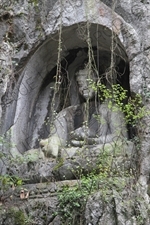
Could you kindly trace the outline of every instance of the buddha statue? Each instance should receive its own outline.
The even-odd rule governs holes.
[[[98,100],[96,91],[92,86],[96,86],[98,80],[98,76],[96,70],[89,68],[89,63],[83,63],[83,66],[77,69],[75,73],[75,79],[77,83],[80,96],[84,99],[83,103],[75,105],[70,106],[60,111],[55,118],[52,125],[50,134],[48,138],[40,141],[40,145],[46,156],[48,157],[50,156],[57,157],[59,153],[63,148],[68,149],[68,155],[71,148],[81,148],[84,146],[89,146],[104,145],[108,143],[113,143],[117,141],[121,141],[128,138],[127,130],[125,122],[123,113],[119,109],[119,108],[112,103],[112,108],[108,107],[108,101],[101,102]]]

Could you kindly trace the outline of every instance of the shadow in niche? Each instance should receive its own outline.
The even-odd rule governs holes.
[[[50,127],[53,110],[54,110],[58,113],[59,112],[63,109],[69,106],[74,104],[71,99],[71,95],[74,90],[75,85],[76,87],[76,82],[71,83],[70,77],[68,73],[68,69],[72,64],[78,55],[79,51],[84,51],[87,55],[88,57],[88,48],[76,48],[78,49],[73,49],[69,51],[68,55],[61,61],[61,69],[60,73],[61,77],[61,80],[59,88],[59,93],[56,93],[55,107],[56,108],[52,110],[52,97],[49,101],[47,108],[47,114],[45,118],[45,121],[40,130],[38,134],[41,139],[43,139],[47,138],[50,132]],[[120,57],[119,56],[115,56],[117,59],[117,65],[115,66],[115,70],[117,74],[117,84],[120,84],[126,91],[127,89],[127,94],[128,98],[130,96],[129,77],[129,63],[125,61]],[[104,74],[109,67],[110,67],[111,57],[111,52],[105,51],[100,51],[95,47],[93,47],[94,59],[97,70],[99,75]],[[37,101],[43,93],[48,86],[52,83],[56,82],[56,78],[57,66],[56,66],[49,72],[48,72],[42,83],[38,96]],[[77,103],[81,104],[85,101],[82,96],[79,95],[78,98],[79,99]],[[130,126],[128,126],[129,135],[130,139],[132,136],[129,131],[133,132]],[[39,144],[37,140],[34,147],[39,147]],[[34,124],[35,120],[34,116],[32,119],[32,124]],[[102,81],[105,85],[106,80],[104,77]],[[52,90],[52,95],[54,94],[54,90]],[[125,101],[124,104],[126,103]]]
[[[116,65],[115,69],[117,73],[117,83],[121,85],[124,89],[128,91],[128,96],[130,96],[129,77],[129,63],[120,58],[120,62]],[[77,53],[82,50],[84,50],[88,55],[88,48],[77,48],[79,49],[74,49],[69,51],[69,53],[61,62],[61,77],[62,75],[65,81],[66,78],[66,80],[68,79],[67,75],[67,71],[68,67],[75,59],[77,57]],[[102,60],[102,61],[107,60],[109,61],[109,66],[110,64],[111,52],[103,51],[101,52],[103,53],[99,53],[99,60],[96,54],[95,57],[95,61],[97,69],[99,74],[101,74],[105,73],[105,66],[101,67],[101,59],[103,58],[105,60]],[[55,66],[46,76],[41,86],[41,91],[47,87],[50,82],[54,82],[56,81],[55,74],[56,76],[57,66]],[[95,47],[93,47],[93,51],[97,52],[97,48]],[[62,88],[65,87],[64,83],[62,83]],[[105,83],[105,80],[102,81]],[[105,56],[106,54],[106,58]],[[104,62],[103,63],[104,65]],[[108,62],[107,63],[108,65]]]

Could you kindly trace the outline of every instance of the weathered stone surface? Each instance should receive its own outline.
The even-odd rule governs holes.
[[[40,149],[33,149],[26,152],[23,156],[19,156],[16,158],[8,160],[9,164],[5,169],[5,173],[9,174],[9,175],[21,177],[23,182],[32,184],[33,183],[45,182],[49,181],[62,180],[67,180],[78,179],[82,174],[86,175],[94,170],[96,174],[100,172],[99,164],[100,165],[104,157],[107,162],[106,166],[110,167],[116,171],[120,170],[124,172],[130,171],[131,168],[135,170],[135,164],[134,159],[135,145],[129,141],[125,143],[118,142],[114,143],[109,143],[102,145],[90,146],[85,146],[81,148],[77,147],[62,149],[61,154],[57,159],[53,158],[46,158],[43,153]]]
[[[111,199],[107,207],[106,205],[105,205],[103,197],[102,197],[100,192],[96,193],[90,197],[89,197],[88,201],[86,205],[85,216],[86,220],[86,224],[91,225],[91,224],[96,225],[96,224],[100,225],[104,224],[111,225],[115,225],[116,223],[116,219],[114,214],[113,213],[114,204],[112,200]]]
[[[86,224],[96,224],[102,225],[105,224],[111,225],[122,224],[134,225],[133,224],[142,224],[148,225],[149,223],[149,215],[145,206],[144,199],[143,201],[139,198],[138,194],[135,194],[135,192],[130,192],[130,196],[127,194],[129,190],[128,189],[127,185],[123,191],[117,191],[114,189],[108,191],[110,191],[109,195],[111,196],[108,201],[107,196],[107,188],[102,192],[101,190],[98,192],[89,197],[88,201],[86,205],[85,216],[86,220]],[[120,184],[118,181],[118,186],[121,185],[122,181],[120,178]],[[127,181],[126,184],[130,185],[130,182]]]
[[[58,45],[60,34],[60,29],[62,25],[62,38],[61,55],[62,65],[69,74],[74,74],[75,69],[80,60],[75,60],[78,56],[79,49],[83,48],[87,48],[87,36],[85,35],[87,26],[86,21],[90,21],[91,25],[90,33],[92,46],[99,46],[99,54],[102,50],[103,54],[100,57],[100,63],[105,56],[109,63],[108,57],[111,47],[111,35],[112,31],[117,35],[114,48],[115,54],[122,58],[129,70],[126,74],[125,82],[130,89],[132,94],[138,93],[142,94],[145,106],[149,111],[150,83],[150,7],[150,0],[117,0],[113,6],[113,1],[105,0],[101,1],[93,0],[76,0],[64,1],[61,7],[61,1],[47,0],[43,2],[22,0],[14,1],[2,0],[2,6],[0,10],[0,123],[0,134],[5,137],[6,142],[12,142],[9,146],[1,140],[0,146],[0,150],[9,157],[0,159],[0,175],[10,172],[17,175],[22,174],[32,182],[37,182],[50,180],[56,178],[52,172],[54,167],[58,166],[58,162],[41,160],[37,162],[27,162],[22,165],[15,165],[9,168],[10,157],[17,155],[21,157],[24,151],[34,148],[38,148],[39,139],[48,138],[50,126],[48,125],[51,117],[51,110],[50,106],[54,90],[54,81],[52,78],[56,73],[56,67],[58,56]],[[140,128],[141,145],[133,155],[134,160],[138,158],[139,180],[139,185],[137,189],[128,188],[123,194],[114,192],[112,201],[113,209],[109,203],[103,210],[104,203],[101,199],[101,193],[99,192],[89,198],[86,207],[85,217],[88,225],[95,224],[120,224],[137,225],[142,224],[146,225],[150,224],[148,211],[149,197],[147,194],[149,182],[150,166],[149,168],[150,152],[150,133],[149,129],[150,125],[149,115],[143,119],[143,124]],[[30,211],[32,218],[36,224],[61,224],[59,216],[53,217],[57,204],[54,197],[48,199],[35,202],[31,200],[31,205],[26,204],[25,215]],[[12,212],[9,214],[6,208],[1,211],[0,224],[17,224],[15,218],[11,218]],[[72,173],[68,172],[68,167],[78,167],[80,163],[72,164],[68,158],[59,173],[61,179],[65,175],[72,179]],[[128,205],[128,202],[122,200],[123,196],[131,196],[132,191],[136,197],[143,199],[135,204]],[[70,100],[72,105],[78,104],[79,99],[76,96],[76,90],[73,84],[71,87],[72,94]],[[62,100],[57,92],[55,98],[56,104],[53,111],[59,111]],[[132,209],[137,207],[139,214],[135,214]],[[41,207],[34,211],[35,204]],[[123,166],[128,160],[122,162]],[[115,14],[110,8],[114,8]],[[139,157],[136,156],[138,151]],[[129,74],[129,82],[127,77]]]
[[[14,189],[11,189],[4,193],[1,193],[0,198],[0,216],[1,214],[0,220],[0,224],[7,224],[5,225],[12,223],[13,225],[32,224],[32,223],[44,225],[47,224],[55,225],[57,224],[61,224],[59,216],[57,216],[58,206],[57,191],[60,191],[64,185],[69,185],[70,187],[80,182],[78,181],[63,181],[61,182],[55,182],[57,183],[52,182],[33,184],[23,185]],[[24,190],[28,195],[26,199],[26,193],[25,196],[21,197],[21,192]]]

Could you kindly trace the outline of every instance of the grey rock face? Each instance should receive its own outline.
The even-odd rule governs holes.
[[[57,162],[53,159],[39,158],[23,163],[19,160],[19,165],[12,160],[15,155],[21,157],[27,150],[34,149],[39,149],[39,140],[47,138],[52,130],[51,123],[56,116],[63,108],[77,105],[83,100],[77,91],[76,85],[74,77],[77,67],[87,58],[89,45],[87,35],[87,27],[90,26],[91,47],[93,47],[93,53],[99,68],[100,74],[103,74],[107,68],[111,66],[111,56],[110,49],[113,48],[119,74],[124,74],[121,79],[123,87],[130,90],[131,94],[141,94],[146,108],[149,111],[150,83],[150,5],[149,0],[117,0],[113,6],[113,1],[104,0],[102,1],[93,0],[61,1],[56,1],[50,0],[42,1],[12,1],[2,0],[2,7],[0,10],[0,133],[6,141],[0,143],[0,151],[9,157],[0,157],[0,175],[3,175],[9,171],[10,175],[21,175],[24,180],[28,179],[29,183],[48,182],[55,180],[72,179],[77,177],[71,172],[79,167],[83,169],[86,165],[85,161],[72,153],[69,159],[65,159],[62,165]],[[124,194],[130,196],[132,192],[142,200],[128,206],[127,202],[122,200],[124,195],[117,192],[113,191],[113,196],[105,207],[100,192],[90,196],[87,202],[85,212],[86,224],[119,224],[138,225],[141,223],[145,225],[150,224],[148,210],[149,198],[148,194],[150,169],[149,165],[150,155],[150,129],[149,113],[143,118],[143,122],[139,129],[141,144],[133,153],[134,154],[124,161],[118,156],[116,160],[117,164],[122,171],[122,164],[128,167],[133,159],[138,159],[138,167],[140,176],[136,179],[137,184],[136,189],[129,189]],[[37,200],[35,203],[31,198],[30,205],[21,203],[22,209],[26,216],[28,209],[31,213],[31,216],[36,224],[61,224],[59,216],[52,216],[57,206],[54,198],[51,195],[48,200]],[[7,215],[7,211],[1,211],[0,224],[17,224],[14,217],[11,218],[12,212]],[[61,75],[61,80],[57,80],[57,86],[55,75]],[[111,37],[113,33],[115,41],[113,47]],[[0,195],[0,203],[3,207],[3,199]],[[35,204],[41,206],[34,211]],[[79,53],[81,50],[85,52],[81,56]],[[90,169],[96,165],[92,162]],[[56,65],[61,65],[61,71]],[[72,156],[76,158],[76,162],[73,161]],[[135,207],[139,213],[134,212]],[[125,208],[120,202],[124,202]],[[10,161],[12,166],[9,169]],[[114,12],[110,9],[114,7]],[[137,157],[137,152],[141,156]],[[89,21],[90,25],[85,22]],[[9,141],[10,145],[6,145]]]
[[[113,201],[110,201],[110,202],[106,208],[104,201],[99,191],[98,193],[96,193],[88,199],[88,201],[86,205],[85,216],[86,220],[86,224],[90,225],[91,224],[95,225],[97,224],[101,225],[103,224],[112,225],[110,224],[115,225],[116,223],[115,215],[113,215],[113,210],[114,206]]]

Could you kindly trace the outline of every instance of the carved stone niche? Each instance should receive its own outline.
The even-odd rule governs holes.
[[[50,132],[50,124],[53,119],[54,113],[69,105],[76,105],[82,100],[78,94],[74,80],[74,75],[76,70],[83,62],[89,53],[88,51],[89,47],[92,50],[96,65],[99,75],[109,70],[112,49],[113,53],[113,58],[116,69],[118,73],[118,82],[130,93],[129,86],[131,86],[131,91],[137,93],[141,91],[142,83],[142,79],[135,83],[135,77],[137,77],[137,73],[134,68],[137,67],[137,57],[140,47],[139,39],[134,28],[124,21],[122,17],[115,13],[112,14],[112,10],[100,1],[95,1],[95,5],[91,3],[94,1],[87,1],[87,4],[76,5],[77,18],[71,11],[66,1],[64,4],[64,12],[62,16],[62,34],[60,39],[59,33],[60,23],[55,15],[55,11],[49,13],[47,18],[49,23],[45,25],[47,39],[37,49],[33,49],[33,53],[28,62],[20,74],[17,83],[12,87],[8,88],[7,92],[4,97],[2,102],[3,112],[1,134],[5,134],[15,146],[10,148],[12,155],[23,153],[29,149],[39,147],[39,139],[47,138]],[[59,71],[61,78],[57,80],[61,84],[58,92],[56,93],[56,75]],[[60,13],[56,8],[56,16]],[[90,42],[86,35],[90,34]],[[89,15],[86,14],[87,8],[89,9]],[[57,44],[61,42],[61,47]],[[90,9],[92,4],[93,10]],[[130,80],[129,77],[129,69],[130,71]],[[60,55],[59,62],[57,60]],[[58,2],[58,7],[60,6]],[[113,43],[112,41],[113,34]],[[130,60],[130,69],[129,67]]]
[[[10,89],[11,95],[10,97],[9,89],[6,97],[5,95],[5,104],[8,100],[9,104],[3,105],[3,116],[2,133],[4,134],[10,130],[11,130],[10,134],[11,142],[16,145],[13,149],[11,146],[11,153],[14,154],[23,153],[32,148],[38,148],[40,139],[47,138],[50,132],[50,124],[54,115],[54,112],[58,113],[65,107],[78,104],[84,100],[80,98],[78,93],[74,75],[76,70],[83,64],[84,60],[88,58],[88,46],[84,35],[81,35],[81,32],[86,27],[84,23],[77,25],[73,25],[63,29],[62,38],[61,62],[59,68],[57,64],[58,56],[58,43],[59,35],[56,33],[46,40],[37,50],[29,60],[26,66],[20,75],[17,83],[14,88],[13,93]],[[91,50],[96,67],[99,74],[102,74],[109,71],[111,63],[111,59],[112,33],[110,29],[101,25],[91,24],[90,29],[91,44],[92,46]],[[114,34],[115,36],[113,45],[115,46],[113,53],[113,58],[115,67],[114,68],[117,72],[117,82],[121,84],[129,92],[129,64],[126,52],[119,38]],[[57,92],[56,75],[59,69],[59,75],[57,82],[60,82],[59,89]]]

